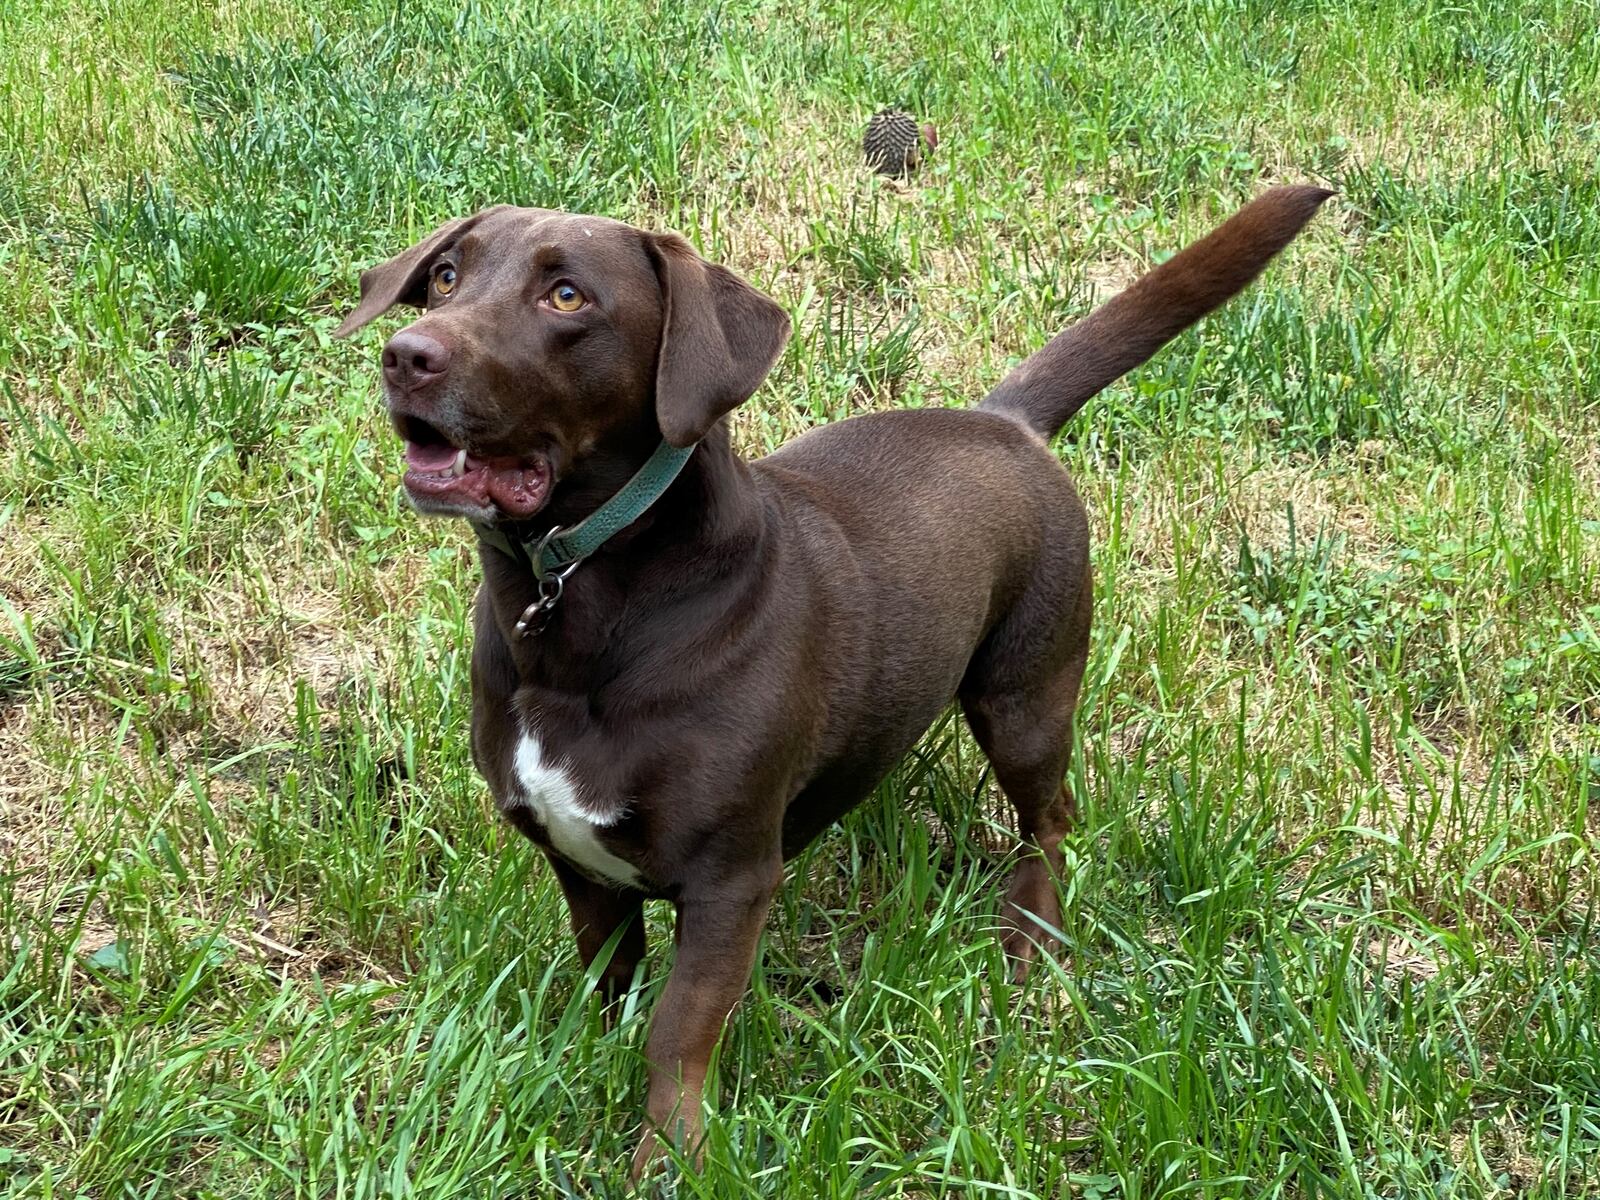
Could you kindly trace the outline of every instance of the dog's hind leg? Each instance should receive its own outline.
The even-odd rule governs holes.
[[[1043,635],[1048,644],[1027,655],[1020,646],[1008,654],[1006,633],[980,650],[970,665],[960,693],[962,707],[975,738],[989,760],[996,779],[1015,810],[1021,858],[1009,881],[1002,915],[1003,944],[1018,982],[1025,977],[1038,948],[1053,945],[1062,919],[1057,884],[1063,863],[1061,843],[1076,816],[1076,804],[1065,779],[1072,751],[1074,713],[1087,658],[1091,589],[1085,572],[1079,596],[1065,623]]]

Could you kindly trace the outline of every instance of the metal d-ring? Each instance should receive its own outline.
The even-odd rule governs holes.
[[[529,554],[530,564],[535,577],[542,584],[546,579],[559,574],[561,578],[570,573],[571,567],[577,565],[575,561],[559,572],[552,571],[545,566],[544,559],[551,542],[564,531],[562,526],[554,525],[541,537]]]
[[[517,622],[515,629],[519,637],[525,639],[539,635],[547,627],[554,608],[561,598],[566,580],[583,560],[579,558],[555,570],[546,569],[543,564],[543,555],[547,546],[561,531],[561,527],[555,526],[541,539],[530,558],[539,590],[539,598],[526,607]]]

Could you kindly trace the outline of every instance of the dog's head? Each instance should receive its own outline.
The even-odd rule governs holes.
[[[406,490],[419,510],[486,521],[531,519],[544,508],[558,484],[587,478],[594,487],[617,486],[662,438],[677,447],[690,446],[757,389],[786,343],[790,324],[782,308],[722,267],[709,263],[678,235],[650,233],[604,218],[501,206],[447,223],[400,255],[361,274],[359,304],[336,332],[346,337],[399,303],[426,311],[389,340],[382,354],[384,390],[393,425],[406,443]]]

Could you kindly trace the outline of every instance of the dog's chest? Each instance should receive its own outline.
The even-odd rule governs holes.
[[[525,808],[542,827],[552,849],[593,878],[615,884],[637,886],[642,880],[637,869],[610,851],[599,838],[599,831],[614,823],[615,817],[596,816],[583,801],[578,781],[558,762],[548,762],[538,737],[524,731],[515,744],[510,784],[499,800],[502,808]]]

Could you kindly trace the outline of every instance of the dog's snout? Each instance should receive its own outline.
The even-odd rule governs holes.
[[[383,352],[382,361],[384,378],[393,386],[409,392],[437,379],[447,371],[451,358],[451,350],[446,344],[426,333],[407,328],[397,333],[389,340]]]

